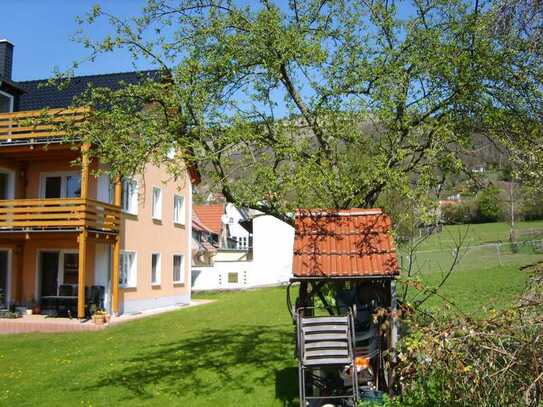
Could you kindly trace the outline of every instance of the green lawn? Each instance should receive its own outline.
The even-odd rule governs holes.
[[[109,405],[250,406],[282,406],[295,404],[297,389],[297,371],[294,357],[293,328],[285,303],[285,288],[269,288],[250,291],[203,295],[217,302],[135,321],[99,332],[62,334],[41,334],[0,336],[0,405],[12,406],[39,405]],[[456,272],[442,291],[443,295],[457,304],[463,311],[476,315],[482,312],[484,306],[502,306],[518,296],[526,280],[526,272],[519,270],[519,265],[536,260],[537,256],[511,255],[503,266],[486,266],[484,259]],[[439,270],[430,270],[422,275],[431,284],[439,281]],[[435,309],[442,307],[440,301],[433,299],[428,305]]]
[[[477,224],[463,225],[448,225],[443,227],[443,232],[432,236],[421,244],[417,250],[431,250],[447,248],[453,246],[455,241],[467,231],[467,236],[465,242],[466,245],[474,245],[497,242],[498,241],[505,242],[509,242],[510,224],[502,222]],[[543,221],[533,221],[529,222],[519,222],[515,225],[515,229],[519,230],[536,229],[543,229]]]
[[[135,321],[99,332],[70,334],[41,334],[0,336],[0,405],[166,405],[193,406],[280,406],[293,400],[297,393],[296,364],[294,357],[293,329],[285,303],[285,288],[275,288],[213,295],[214,303]]]
[[[403,255],[401,260],[403,268],[407,268],[410,260],[412,263],[412,273],[423,281],[426,286],[431,287],[439,283],[444,275],[450,268],[454,258],[455,241],[467,231],[463,246],[460,250],[461,256],[445,286],[439,292],[446,300],[452,302],[461,311],[478,316],[483,315],[486,308],[500,308],[508,304],[523,288],[527,278],[527,273],[518,271],[520,267],[543,260],[543,254],[537,252],[529,245],[520,246],[518,252],[514,253],[508,241],[509,225],[505,223],[488,223],[484,224],[445,226],[443,232],[432,235],[417,247],[417,251],[411,260],[406,257],[407,249],[400,247],[399,251]],[[521,222],[517,224],[516,229],[543,229],[543,221]],[[433,309],[444,306],[446,302],[436,297],[431,299],[427,305]],[[410,300],[421,299],[420,295],[416,297],[411,295]]]

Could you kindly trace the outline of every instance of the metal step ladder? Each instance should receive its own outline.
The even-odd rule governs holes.
[[[319,316],[315,317],[307,316],[304,308],[300,308],[296,314],[299,367],[299,390],[301,407],[306,407],[310,401],[313,406],[317,400],[323,400],[352,401],[352,405],[356,406],[359,392],[354,352],[354,323],[351,311],[346,316]],[[352,382],[350,391],[345,390],[345,394],[331,395],[306,395],[308,385],[307,380],[308,373],[324,368],[337,368],[338,372],[346,368],[350,368]]]

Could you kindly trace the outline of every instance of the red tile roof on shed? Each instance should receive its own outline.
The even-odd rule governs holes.
[[[399,271],[393,239],[390,233],[391,223],[390,217],[378,209],[320,210],[304,209],[297,212],[295,222],[295,233],[293,267],[293,276],[298,277],[325,277],[390,276],[397,275]]]
[[[210,205],[194,205],[193,209],[196,214],[201,222],[214,233],[221,235],[222,224],[221,218],[224,213],[225,209],[225,204],[212,204]]]

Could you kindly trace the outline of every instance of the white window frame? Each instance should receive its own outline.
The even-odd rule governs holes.
[[[187,224],[186,223],[185,208],[185,199],[183,195],[175,194],[174,195],[174,215],[173,213],[174,224],[183,225]],[[177,202],[179,201],[181,202],[179,210],[177,208]]]
[[[185,260],[185,256],[181,253],[174,253],[172,256],[172,276],[173,284],[184,284],[185,282],[185,274],[184,270]],[[181,279],[179,280],[175,280],[175,257],[178,257],[177,256],[181,257],[180,271],[180,275]]]
[[[161,274],[162,270],[161,263],[161,253],[157,252],[151,254],[151,284],[154,286],[160,286],[161,282]],[[153,281],[153,257],[158,255],[158,259],[156,265],[156,277],[157,277],[156,281]]]
[[[138,215],[139,197],[139,185],[136,179],[129,178],[123,178],[122,183],[121,206],[123,212],[134,215]],[[128,194],[126,186],[128,183],[132,183],[134,185],[134,189],[131,194]]]
[[[121,288],[137,288],[137,252],[129,250],[122,250],[120,256],[122,257],[119,259],[120,265],[120,279],[119,283]],[[127,280],[124,284],[122,281],[122,272],[123,272],[122,268],[123,264],[122,259],[123,255],[133,255],[133,259],[132,266],[131,275],[127,276]]]
[[[152,189],[152,218],[155,220],[162,220],[162,200],[163,192],[161,188],[159,187],[154,186]],[[155,194],[158,193],[158,195]]]
[[[80,176],[80,187],[81,185],[81,173],[77,171],[60,171],[58,172],[40,172],[40,189],[39,194],[41,199],[45,199],[46,179],[50,177],[61,177],[61,195],[60,199],[67,199],[67,177]],[[72,197],[69,199],[77,199],[76,197]]]

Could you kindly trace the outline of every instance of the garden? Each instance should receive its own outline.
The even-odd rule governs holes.
[[[149,317],[95,332],[79,333],[0,335],[0,405],[121,405],[252,406],[297,405],[297,365],[294,353],[294,328],[285,304],[285,288],[277,287],[234,292],[200,294],[197,298],[212,299],[212,303]],[[451,312],[450,303],[454,303],[462,312],[477,318],[487,315],[491,306],[504,307],[512,303],[524,289],[530,273],[520,268],[543,259],[542,254],[510,254],[502,266],[482,258],[475,266],[472,258],[466,264],[462,262],[439,292],[447,303],[434,296],[425,306],[425,312],[439,314]],[[479,244],[494,242],[508,230],[505,224],[494,223],[470,226],[470,237]],[[457,233],[446,228],[441,234],[432,236],[426,242],[427,248],[445,246],[448,232]],[[441,271],[428,269],[421,272],[421,277],[429,286],[439,281]],[[525,223],[522,228],[538,227],[536,223]]]

